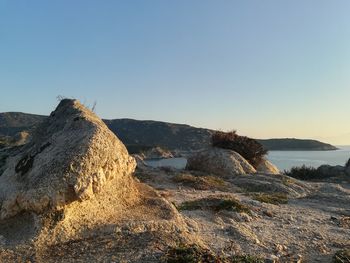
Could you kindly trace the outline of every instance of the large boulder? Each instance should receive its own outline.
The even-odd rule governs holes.
[[[273,164],[269,161],[265,159],[262,159],[262,160],[259,164],[256,169],[257,171],[257,173],[266,174],[271,174],[273,175],[280,174],[280,172],[278,168]]]
[[[56,109],[36,130],[27,144],[6,149],[0,160],[4,169],[0,171],[0,262],[121,262],[127,259],[131,262],[142,262],[149,261],[145,255],[152,259],[156,251],[149,248],[160,247],[165,248],[170,244],[190,242],[191,237],[185,233],[186,224],[176,208],[152,188],[139,182],[132,174],[136,166],[135,159],[129,155],[125,147],[119,140],[95,114],[75,100],[61,100]]]
[[[42,214],[48,211],[60,210],[67,205],[77,201],[82,201],[94,198],[96,194],[102,191],[106,185],[113,184],[114,189],[111,194],[118,198],[121,202],[129,198],[135,198],[136,194],[133,190],[133,180],[131,176],[136,166],[135,160],[129,155],[125,147],[119,140],[95,114],[75,100],[63,99],[53,113],[36,129],[29,143],[25,145],[13,156],[8,157],[0,179],[0,221],[24,212],[33,212],[37,214]]]
[[[197,170],[224,177],[226,177],[244,174],[252,174],[257,172],[254,167],[238,153],[231,150],[224,149],[212,147],[208,149],[198,152],[188,158],[186,169],[191,170]]]

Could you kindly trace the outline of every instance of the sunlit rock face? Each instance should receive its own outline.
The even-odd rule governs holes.
[[[77,201],[81,202],[92,198],[103,190],[106,185],[113,184],[114,195],[120,197],[121,202],[134,193],[133,188],[133,180],[130,176],[136,166],[134,158],[129,155],[125,147],[119,140],[95,114],[76,100],[64,99],[45,121],[36,129],[29,143],[21,147],[15,155],[8,157],[3,168],[3,172],[0,177],[0,220],[10,218],[22,212],[33,212],[40,214],[49,211],[59,210],[69,204]]]
[[[257,167],[257,173],[268,174],[280,174],[280,172],[278,168],[273,164],[269,161],[265,159],[263,159],[259,164]]]
[[[224,149],[218,148],[213,147],[196,153],[188,158],[186,169],[193,170],[197,170],[213,174],[224,177],[245,174],[250,174],[257,173],[253,166],[238,153],[231,150]]]

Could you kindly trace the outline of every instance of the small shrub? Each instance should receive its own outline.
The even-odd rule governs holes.
[[[349,160],[346,162],[345,167],[348,168],[350,167],[350,157]]]
[[[284,171],[284,174],[291,177],[299,179],[304,180],[316,179],[320,177],[320,175],[317,169],[312,167],[308,167],[304,165],[300,167],[293,167],[288,171]]]
[[[232,150],[238,153],[247,160],[250,164],[256,168],[260,164],[263,159],[263,157],[267,154],[267,150],[257,141],[248,137],[242,136],[237,135],[235,131],[225,132],[217,131],[212,135],[211,140],[212,146],[220,148]]]
[[[254,199],[261,202],[273,204],[279,205],[277,204],[284,204],[288,203],[288,199],[287,194],[283,193],[259,193],[253,195],[253,199]]]
[[[333,263],[350,263],[350,249],[346,249],[338,251],[337,251],[333,257]]]
[[[251,212],[250,208],[237,200],[231,197],[209,197],[207,198],[199,199],[192,201],[188,201],[184,202],[179,206],[179,210],[203,210],[207,209],[212,211],[217,212],[224,210],[230,211],[243,212],[250,214]]]
[[[190,174],[177,174],[173,179],[175,182],[180,183],[183,185],[191,187],[200,190],[207,190],[214,189],[225,190],[226,188],[226,184],[224,180],[220,178],[212,176],[194,176]]]
[[[211,262],[220,263],[264,263],[264,260],[255,256],[249,255],[238,255],[229,257],[225,257],[216,254],[207,249],[202,248],[197,245],[193,244],[189,245],[181,244],[177,247],[172,247],[168,249],[165,254],[165,262],[170,263],[207,263]]]
[[[213,253],[206,249],[200,247],[196,245],[189,245],[181,244],[177,247],[169,248],[169,249],[166,253],[165,257],[165,261],[168,263],[188,263],[209,262],[217,262],[215,259],[215,255],[213,255]]]

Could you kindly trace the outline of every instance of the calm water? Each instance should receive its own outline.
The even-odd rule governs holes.
[[[350,146],[338,146],[339,150],[333,151],[270,151],[267,158],[281,170],[285,170],[289,169],[294,166],[298,166],[305,165],[315,167],[317,167],[323,164],[338,165],[344,165],[350,157]]]
[[[308,166],[317,167],[323,164],[338,165],[344,165],[350,157],[350,146],[338,146],[339,150],[333,151],[270,151],[267,157],[274,164],[282,171],[287,170],[294,166],[300,166],[304,164]],[[152,167],[169,166],[174,167],[179,169],[183,169],[186,165],[187,160],[184,158],[174,158],[170,159],[152,160],[147,160],[146,163]]]
[[[179,169],[184,169],[187,163],[187,159],[185,158],[173,158],[169,159],[163,159],[145,160],[146,164],[150,165],[148,166],[157,167],[168,166],[173,167]]]

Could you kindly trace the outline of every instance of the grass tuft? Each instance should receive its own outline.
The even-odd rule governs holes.
[[[199,247],[199,246],[194,244],[188,245],[184,244],[180,244],[180,245],[176,247],[172,247],[167,250],[164,258],[166,263],[207,263],[211,262],[220,263],[264,263],[264,260],[258,257],[250,255],[246,255],[226,257],[221,256],[214,253],[207,249]]]
[[[173,179],[175,182],[180,183],[185,186],[191,187],[196,189],[199,190],[209,190],[213,189],[224,190],[228,187],[226,187],[226,182],[222,179],[217,177],[211,176],[194,176],[190,174],[177,174]]]
[[[198,199],[196,200],[183,202],[178,208],[180,209],[178,210],[211,210],[215,212],[218,212],[224,210],[229,211],[244,212],[248,214],[252,213],[251,212],[251,209],[247,206],[238,201],[238,200],[231,197],[207,197],[209,198]]]

